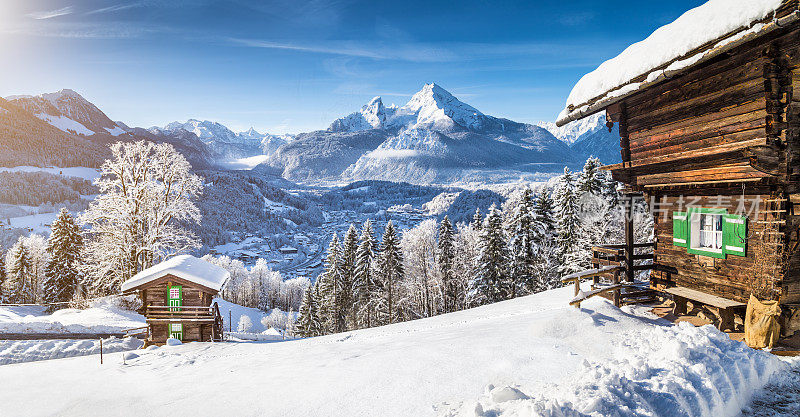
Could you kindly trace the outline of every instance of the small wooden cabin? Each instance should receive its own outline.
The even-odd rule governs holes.
[[[784,336],[800,328],[800,112],[800,13],[797,0],[762,0],[723,2],[714,0],[692,10],[583,77],[574,88],[557,122],[559,126],[604,110],[609,128],[618,123],[622,163],[607,167],[615,179],[646,198],[655,217],[654,266],[650,276],[651,288],[672,295],[679,310],[687,300],[717,308],[723,325],[732,325],[732,312],[742,312],[751,294],[762,300],[778,300],[782,307]]]
[[[180,255],[140,272],[121,285],[124,294],[137,294],[143,302],[139,312],[146,317],[149,328],[149,341],[155,343],[164,343],[169,337],[185,341],[217,341],[222,339],[223,322],[217,304],[213,302],[214,297],[219,293],[230,275],[227,270],[190,255]]]

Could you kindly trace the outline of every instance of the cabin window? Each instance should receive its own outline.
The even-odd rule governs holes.
[[[704,249],[722,252],[722,237],[723,233],[722,226],[722,215],[716,214],[700,214],[699,219],[699,238],[698,247]]]
[[[724,258],[728,255],[746,256],[746,226],[747,220],[745,216],[729,215],[725,209],[693,208],[688,213],[682,212],[673,212],[673,245],[687,248],[688,253],[720,258]]]
[[[179,307],[183,306],[183,297],[182,286],[170,286],[168,292],[168,306],[171,307],[169,311],[181,311]]]
[[[183,340],[183,324],[181,323],[170,323],[169,326],[169,337],[174,339]]]

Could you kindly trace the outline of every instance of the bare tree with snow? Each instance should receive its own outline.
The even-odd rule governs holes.
[[[83,270],[89,287],[94,293],[104,294],[117,291],[122,282],[142,270],[173,255],[198,247],[200,242],[184,224],[199,223],[201,215],[193,200],[202,192],[202,179],[191,173],[191,167],[187,160],[170,145],[141,141],[131,143],[118,142],[111,145],[112,157],[102,165],[100,178],[94,182],[101,193],[80,218],[81,223],[89,227],[88,240],[85,246]]]

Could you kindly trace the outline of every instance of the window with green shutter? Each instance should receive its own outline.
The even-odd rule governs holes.
[[[735,215],[725,215],[723,221],[723,252],[726,254],[738,256],[746,256],[747,217]]]
[[[183,305],[183,301],[182,286],[170,286],[168,289],[168,306],[171,307],[169,311],[181,311],[180,307]]]
[[[687,213],[683,212],[673,212],[673,245],[683,247],[687,247],[688,237],[688,226]]]
[[[746,256],[747,218],[743,216],[727,214],[727,210],[718,208],[691,208],[686,212],[673,212],[673,245],[687,248],[687,253],[724,259],[727,255]]]
[[[169,328],[169,337],[174,339],[183,340],[183,324],[181,323],[170,323],[168,324]]]
[[[723,259],[726,257],[723,248],[724,237],[723,232],[723,217],[728,212],[724,209],[710,208],[690,208],[688,214],[688,241],[687,253]]]

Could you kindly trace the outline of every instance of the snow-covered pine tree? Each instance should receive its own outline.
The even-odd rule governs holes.
[[[563,176],[559,185],[556,190],[555,202],[556,210],[556,226],[557,232],[556,241],[558,245],[558,256],[561,264],[560,271],[564,275],[575,271],[581,267],[573,263],[571,265],[568,261],[570,253],[574,251],[577,246],[577,241],[580,224],[578,198],[575,189],[572,173],[565,167]]]
[[[610,171],[600,171],[601,190],[601,194],[604,199],[609,205],[610,207],[615,208],[619,203],[621,196],[618,189],[619,183],[614,180]]]
[[[52,224],[51,229],[51,234],[48,240],[47,248],[50,258],[45,271],[45,280],[43,288],[45,302],[62,302],[71,300],[75,294],[79,280],[79,273],[77,265],[82,244],[82,236],[79,228],[74,219],[66,209],[62,208],[59,214]]]
[[[598,158],[591,156],[586,161],[582,171],[578,176],[577,183],[577,190],[579,195],[586,193],[590,193],[596,195],[600,195],[603,189],[603,184],[604,176],[600,170],[602,164]]]
[[[6,257],[7,275],[5,292],[8,296],[9,301],[16,303],[30,303],[35,302],[35,290],[30,283],[31,263],[27,251],[23,243],[24,237],[21,237],[10,249]]]
[[[319,276],[320,307],[323,326],[326,333],[334,333],[344,331],[344,316],[341,303],[343,287],[342,268],[342,251],[338,236],[335,232],[329,245],[325,263],[326,267],[324,273]]]
[[[384,231],[380,248],[380,252],[377,262],[377,278],[380,282],[378,290],[382,293],[377,306],[377,320],[379,325],[394,323],[399,317],[398,307],[400,304],[400,295],[398,290],[399,284],[403,279],[404,275],[403,256],[395,227],[391,221],[389,221]]]
[[[203,185],[200,177],[192,173],[190,163],[170,144],[139,141],[135,142],[118,142],[111,145],[111,159],[105,161],[101,168],[101,177],[95,182],[101,193],[80,217],[79,222],[90,227],[82,256],[81,271],[91,292],[100,295],[117,292],[121,283],[142,270],[173,255],[199,247],[201,243],[186,225],[199,222],[202,215],[193,201],[201,192]]]
[[[444,310],[445,313],[456,311],[458,307],[458,300],[459,296],[463,291],[459,286],[455,276],[454,265],[455,259],[454,232],[452,224],[446,214],[439,225],[438,231],[437,252],[437,265],[444,288],[443,298]]]
[[[533,218],[535,234],[535,243],[540,246],[543,241],[547,241],[551,240],[555,233],[555,227],[553,201],[550,190],[544,188],[538,195],[535,201],[534,208],[534,214]]]
[[[484,222],[480,242],[480,256],[478,274],[475,284],[475,289],[479,298],[478,302],[482,304],[492,303],[506,299],[511,295],[511,285],[509,277],[509,252],[505,235],[504,236],[502,213],[492,204]]]
[[[537,230],[534,223],[534,204],[532,191],[526,187],[519,203],[514,207],[509,228],[511,263],[510,273],[511,283],[511,298],[533,292],[534,285],[532,275],[533,268],[536,261],[535,255],[535,245]]]
[[[354,276],[353,289],[354,299],[353,301],[357,328],[363,328],[371,327],[376,321],[373,297],[378,294],[374,271],[375,251],[377,247],[375,240],[371,222],[367,219],[362,226],[358,249],[357,248]]]
[[[482,229],[483,223],[484,220],[479,207],[477,207],[475,212],[473,216],[471,224],[474,229],[479,231]]]
[[[359,241],[357,230],[352,223],[344,236],[341,267],[342,285],[342,290],[339,302],[341,306],[345,321],[344,325],[346,329],[351,329],[355,328],[355,318],[354,314],[353,301],[355,297],[354,293],[355,267]]]
[[[315,294],[315,287],[310,284],[305,291],[299,312],[299,316],[294,331],[295,335],[302,337],[311,337],[321,335],[321,327]]]

